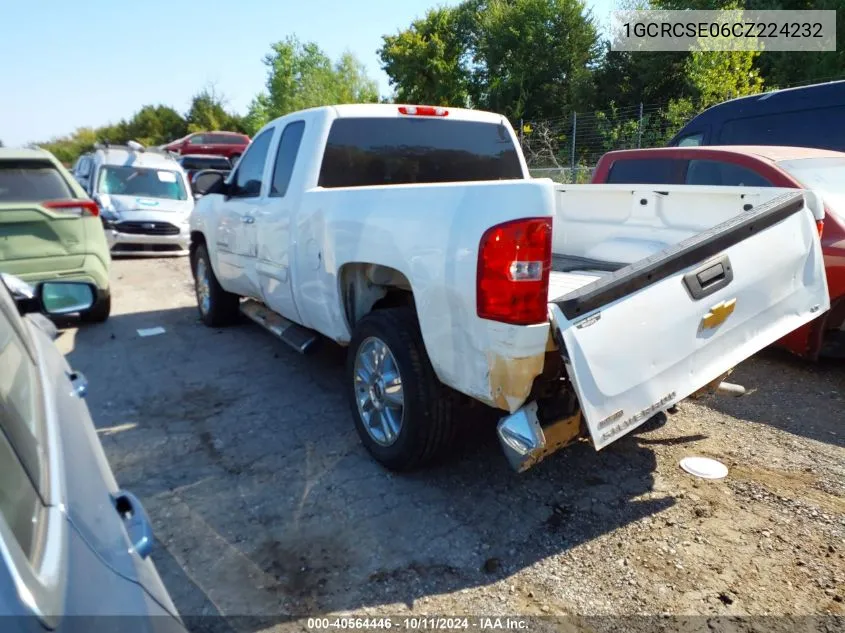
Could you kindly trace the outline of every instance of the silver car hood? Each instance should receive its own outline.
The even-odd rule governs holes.
[[[117,213],[121,220],[132,221],[171,221],[187,218],[194,206],[194,199],[178,200],[118,195],[106,195],[100,194],[100,198],[105,210]]]

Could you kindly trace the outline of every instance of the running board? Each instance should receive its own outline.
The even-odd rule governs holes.
[[[273,334],[301,354],[306,354],[314,349],[320,338],[319,333],[294,323],[277,314],[259,302],[248,298],[240,303],[240,311],[247,317]]]

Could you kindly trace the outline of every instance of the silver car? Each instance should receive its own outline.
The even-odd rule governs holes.
[[[98,204],[105,234],[112,254],[142,256],[188,255],[190,242],[188,219],[195,203],[185,170],[170,153],[144,147],[137,143],[131,142],[124,146],[105,145],[97,147],[89,156],[81,158],[74,175]]]
[[[137,497],[117,487],[84,400],[87,386],[84,376],[70,368],[52,340],[56,333],[48,321],[21,317],[25,313],[68,314],[88,310],[94,301],[95,287],[82,282],[45,282],[30,290],[23,282],[5,277],[0,282],[0,615],[27,616],[2,618],[2,632],[15,633],[50,630],[58,631],[186,631],[150,557],[154,541],[150,522]],[[14,299],[7,288],[14,286]]]

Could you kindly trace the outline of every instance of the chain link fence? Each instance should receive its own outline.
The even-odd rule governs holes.
[[[562,183],[584,183],[589,182],[598,159],[608,151],[634,148],[663,146],[695,114],[690,112],[679,112],[667,104],[640,105],[585,113],[572,112],[558,118],[541,121],[519,121],[515,124],[531,174],[535,177],[547,177]]]

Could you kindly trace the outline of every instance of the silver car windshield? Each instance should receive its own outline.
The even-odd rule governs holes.
[[[177,171],[125,166],[104,166],[99,173],[96,191],[103,194],[116,195],[124,195],[175,200],[187,200],[187,192],[181,175]]]

